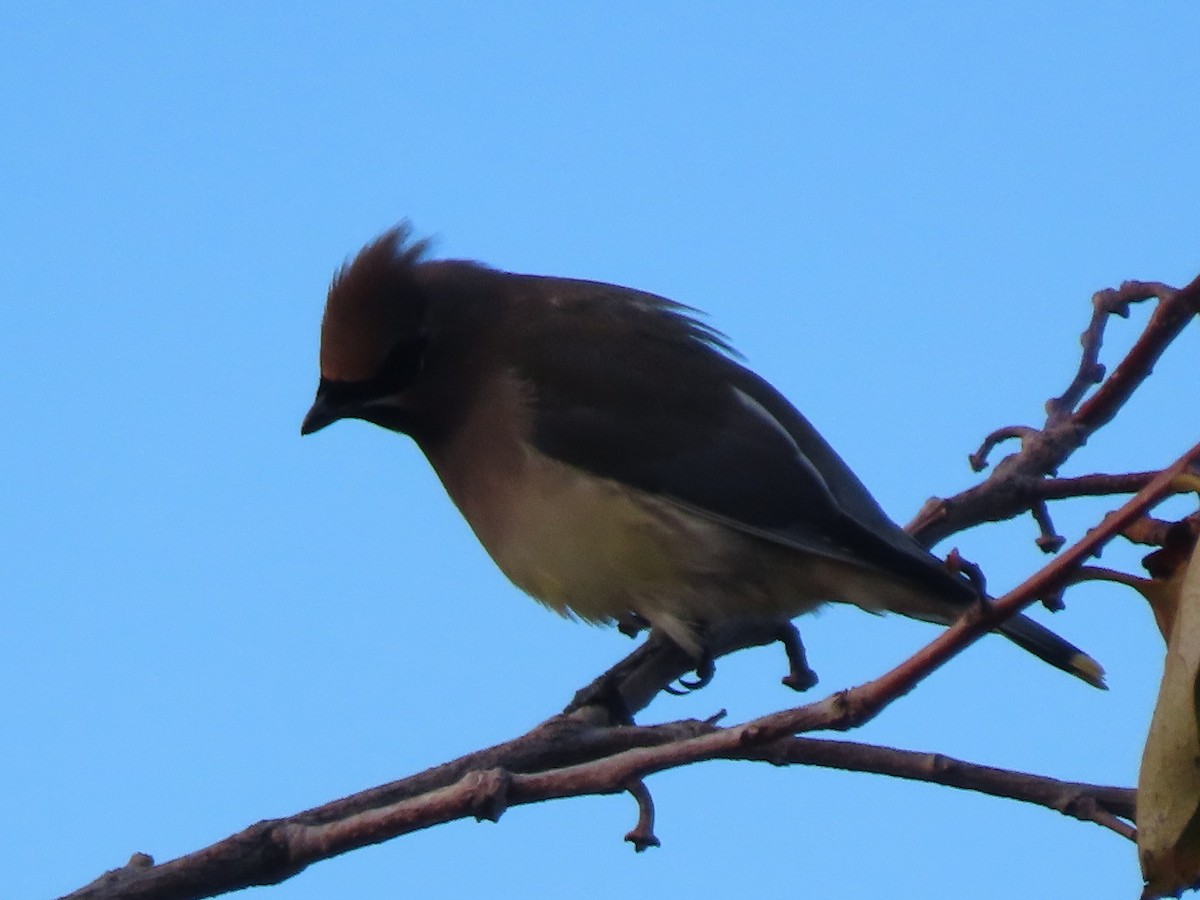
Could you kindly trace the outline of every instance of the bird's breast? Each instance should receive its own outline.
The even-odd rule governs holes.
[[[496,454],[444,479],[448,491],[485,548],[506,576],[524,591],[560,613],[570,612],[588,621],[605,621],[625,614],[647,596],[658,593],[681,575],[677,549],[671,538],[671,524],[624,487],[549,458],[523,443],[516,454]]]
[[[600,478],[541,454],[529,441],[531,419],[525,386],[514,375],[496,379],[478,396],[449,441],[424,449],[450,496],[498,567],[520,588],[553,609],[591,621],[603,621],[621,616],[636,606],[638,596],[657,592],[679,574],[678,543],[672,540],[672,523],[633,491],[611,480]]]

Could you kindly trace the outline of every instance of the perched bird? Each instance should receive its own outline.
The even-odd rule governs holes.
[[[695,318],[693,309],[649,293],[599,282],[508,273],[471,261],[425,259],[427,246],[401,224],[365,247],[331,282],[322,324],[319,388],[300,432],[308,435],[342,418],[358,418],[413,437],[487,552],[511,581],[551,609],[594,623],[645,623],[703,662],[707,630],[740,618],[786,621],[832,600],[949,625],[979,599],[976,590],[891,521],[856,476],[802,415],[771,385],[739,363],[723,336]],[[1104,670],[1085,653],[1025,616],[1001,624],[999,631],[1026,651],[1101,688]]]

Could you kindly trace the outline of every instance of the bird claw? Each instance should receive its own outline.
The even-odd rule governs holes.
[[[782,644],[787,656],[789,667],[788,673],[781,679],[784,685],[798,692],[806,691],[818,683],[818,676],[808,665],[805,649],[795,626],[788,620],[761,619],[753,622],[754,634],[759,635],[752,643],[768,644],[772,638]],[[683,696],[707,686],[716,674],[713,650],[701,639],[701,655],[695,666],[695,678],[680,677],[673,683],[667,685],[661,689],[674,696]],[[670,642],[681,652],[689,653],[664,634],[654,631],[651,638]],[[622,622],[634,618],[634,613],[617,621]],[[716,647],[724,646],[720,637],[716,637]]]
[[[688,679],[681,677],[676,680],[682,689],[667,685],[665,690],[675,696],[682,696],[705,687],[711,682],[715,672],[715,664],[707,651],[695,669],[696,679]]]

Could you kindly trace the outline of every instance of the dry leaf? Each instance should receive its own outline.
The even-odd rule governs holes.
[[[1177,895],[1184,889],[1200,886],[1200,709],[1197,693],[1197,678],[1200,673],[1200,549],[1194,550],[1182,579],[1178,579],[1177,611],[1169,637],[1163,678],[1140,768],[1137,807],[1139,856],[1146,885],[1142,900]]]
[[[1151,606],[1156,622],[1165,641],[1169,641],[1181,594],[1183,580],[1187,572],[1189,560],[1193,554],[1200,528],[1193,517],[1171,524],[1163,547],[1143,558],[1143,565],[1151,575],[1152,579],[1137,579],[1129,583],[1145,597]]]

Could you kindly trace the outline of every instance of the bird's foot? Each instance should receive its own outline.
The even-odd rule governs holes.
[[[789,663],[789,672],[781,680],[784,685],[798,692],[803,692],[815,686],[819,680],[817,675],[808,664],[805,650],[799,633],[793,623],[788,621],[779,623],[778,641],[783,644]]]
[[[710,652],[706,648],[695,669],[696,679],[690,679],[681,677],[676,680],[680,688],[669,685],[665,686],[666,691],[676,696],[681,696],[702,688],[708,685],[715,674],[715,664]]]

